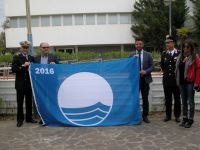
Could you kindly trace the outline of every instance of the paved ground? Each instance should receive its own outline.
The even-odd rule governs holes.
[[[165,114],[155,114],[150,116],[151,124],[143,124],[136,126],[128,126],[106,127],[41,127],[37,124],[29,124],[25,123],[21,128],[16,128],[16,121],[12,119],[1,119],[0,124],[0,150],[200,150],[200,112],[196,116],[194,125],[190,129],[186,129],[177,125],[173,120],[166,123],[162,121]]]

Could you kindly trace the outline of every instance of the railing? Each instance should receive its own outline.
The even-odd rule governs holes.
[[[9,79],[7,80],[0,80],[0,114],[16,114],[16,92],[14,86],[14,79]],[[162,76],[158,73],[154,74],[153,75],[153,84],[152,82],[150,86],[149,97],[149,101],[150,111],[154,112],[157,111],[165,111],[165,102],[163,90],[162,80]],[[195,94],[195,99],[196,107],[195,105],[196,110],[200,110],[200,92],[199,92]],[[142,99],[141,101],[141,106],[142,104]]]
[[[0,67],[0,79],[8,79],[10,76],[12,72],[11,69],[11,67]]]

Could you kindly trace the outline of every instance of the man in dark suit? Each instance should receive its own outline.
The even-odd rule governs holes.
[[[165,123],[166,122],[171,120],[172,108],[172,94],[174,98],[174,112],[175,120],[177,123],[180,122],[181,109],[180,92],[178,86],[176,85],[175,70],[175,66],[177,59],[177,58],[180,53],[181,52],[176,49],[175,48],[175,40],[174,38],[170,36],[171,37],[167,37],[166,42],[165,40],[167,51],[163,51],[163,52],[161,56],[161,68],[163,72],[163,84],[165,99],[166,112],[166,116],[164,119]]]
[[[35,57],[35,63],[40,64],[58,64],[59,62],[57,58],[55,58],[57,57],[51,54],[49,54],[49,44],[46,42],[42,42],[40,45],[40,47],[41,55]],[[40,125],[41,123],[44,127],[45,125],[41,119],[39,122]]]
[[[153,59],[150,53],[146,51],[143,50],[144,44],[142,39],[136,39],[135,44],[136,51],[131,54],[130,57],[135,56],[139,57],[138,58],[140,70],[140,89],[142,97],[143,103],[143,115],[142,113],[143,121],[146,123],[150,123],[149,118],[148,120],[149,106],[148,96],[150,87],[149,85],[152,81],[152,78],[151,73],[153,69]]]
[[[49,44],[45,42],[42,42],[40,45],[41,55],[35,57],[35,63],[44,64],[57,64],[59,63],[58,60],[54,55],[50,54],[49,53]]]
[[[25,96],[26,114],[26,122],[31,123],[36,123],[36,121],[32,119],[32,91],[31,86],[28,69],[30,64],[30,63],[34,62],[34,58],[32,56],[28,55],[28,50],[30,43],[29,41],[23,41],[21,42],[20,43],[21,47],[20,50],[20,54],[16,55],[13,57],[12,66],[12,71],[17,74],[16,75],[15,85],[17,96],[17,127],[21,127],[23,123],[24,119],[23,106],[24,98]]]

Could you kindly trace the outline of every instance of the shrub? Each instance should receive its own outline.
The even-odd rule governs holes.
[[[0,55],[0,62],[4,62],[8,63],[12,62],[13,56],[12,54],[7,54],[3,55]]]

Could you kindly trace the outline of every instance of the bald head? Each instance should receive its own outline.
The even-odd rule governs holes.
[[[44,57],[44,55],[48,55],[49,51],[49,44],[47,42],[43,42],[41,43],[40,44],[41,53]]]

